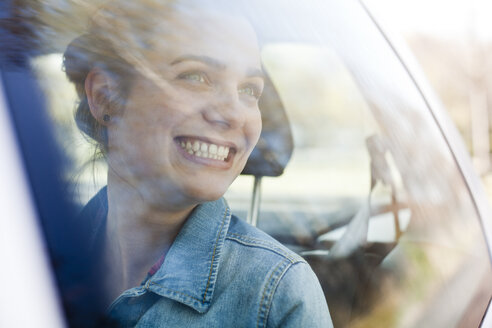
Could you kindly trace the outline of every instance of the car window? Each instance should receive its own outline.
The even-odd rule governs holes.
[[[291,154],[286,155],[280,176],[262,176],[261,199],[257,226],[306,259],[321,283],[335,326],[370,327],[417,327],[424,326],[441,327],[478,325],[487,306],[492,290],[489,255],[474,201],[450,149],[431,111],[405,68],[362,5],[356,1],[249,1],[206,1],[202,5],[246,16],[257,33],[263,68],[275,92],[286,119],[280,126],[288,129],[293,141]],[[68,162],[59,171],[76,214],[107,182],[107,164],[90,139],[82,133],[75,123],[74,114],[78,101],[77,90],[66,77],[63,56],[66,45],[85,28],[82,22],[98,8],[99,2],[52,1],[26,7],[40,13],[37,20],[27,22],[36,26],[39,51],[29,57],[29,65],[42,92],[56,143]],[[245,174],[236,179],[225,195],[234,214],[245,221],[250,211],[254,180],[259,174]],[[265,125],[275,108],[266,105],[262,110],[264,130],[276,137],[279,127]],[[273,154],[281,149],[283,132],[269,146]],[[135,7],[135,14],[145,14],[148,9],[144,3]],[[138,34],[135,41],[142,41],[141,47],[134,48],[138,55],[145,51],[145,44]]]
[[[323,285],[335,325],[360,327],[379,326],[381,316],[387,320],[389,326],[432,324],[436,326],[470,325],[466,316],[470,306],[486,307],[489,298],[483,298],[480,306],[474,298],[484,285],[490,271],[485,244],[470,196],[451,154],[426,106],[409,82],[390,86],[392,80],[404,81],[406,73],[401,67],[395,70],[383,69],[376,75],[360,80],[358,75],[340,55],[328,47],[289,43],[271,45],[263,50],[264,64],[276,85],[290,119],[295,145],[292,157],[282,177],[263,178],[262,199],[258,225],[309,260]],[[252,178],[244,177],[231,187],[227,198],[245,219],[248,208],[248,192],[252,187]],[[461,295],[460,300],[449,301],[449,294]],[[366,67],[374,67],[369,60]],[[471,287],[471,274],[475,283]]]

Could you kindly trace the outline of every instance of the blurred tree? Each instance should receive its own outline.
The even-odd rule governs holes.
[[[462,134],[473,157],[476,168],[482,174],[490,169],[490,153],[492,130],[492,103],[492,88],[489,87],[492,79],[492,68],[490,62],[492,55],[492,43],[485,43],[476,39],[474,32],[471,32],[467,40],[451,40],[417,34],[407,39],[410,46],[423,68],[432,85],[442,100],[458,128]]]

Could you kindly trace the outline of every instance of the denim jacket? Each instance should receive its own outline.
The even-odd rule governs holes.
[[[232,215],[226,201],[222,198],[216,201],[204,203],[196,207],[186,222],[165,256],[164,261],[154,274],[146,278],[141,285],[125,291],[111,304],[108,310],[108,317],[119,327],[333,327],[323,292],[315,275],[304,259],[286,248],[265,233]],[[104,188],[97,197],[106,197],[106,192]]]

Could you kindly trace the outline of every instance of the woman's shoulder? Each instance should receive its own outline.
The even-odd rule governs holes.
[[[252,226],[234,215],[232,215],[228,231],[225,239],[235,243],[240,247],[245,247],[254,252],[269,253],[273,256],[282,258],[292,263],[302,262],[306,261],[300,256],[286,247],[269,235],[256,227]]]
[[[225,238],[225,242],[222,254],[223,272],[226,271],[230,275],[240,280],[244,277],[252,286],[256,283],[263,286],[269,286],[274,287],[284,279],[287,274],[295,276],[298,283],[291,285],[291,287],[297,286],[305,279],[313,279],[317,280],[308,263],[302,257],[286,247],[266,233],[240,219],[233,215]]]
[[[236,217],[232,215],[226,239],[225,255],[222,270],[223,283],[229,287],[233,285],[247,286],[247,290],[240,289],[242,297],[253,299],[257,307],[255,321],[257,326],[275,327],[279,326],[292,327],[333,327],[323,292],[316,276],[306,261],[300,256],[287,248],[266,233]]]

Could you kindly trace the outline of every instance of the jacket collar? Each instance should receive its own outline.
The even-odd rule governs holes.
[[[165,256],[164,262],[154,275],[145,283],[145,287],[157,294],[189,306],[201,313],[206,312],[210,306],[214,292],[223,247],[231,218],[231,212],[225,200],[222,198],[218,200],[198,205],[192,212]],[[86,205],[85,211],[92,221],[95,248],[103,244],[107,214],[107,193],[105,187]]]
[[[225,201],[222,197],[218,201],[204,203],[196,207],[189,217],[167,253],[163,264],[160,268],[149,280],[146,285],[153,292],[189,306],[202,313],[207,311],[211,303],[214,292],[222,250],[232,214]]]

